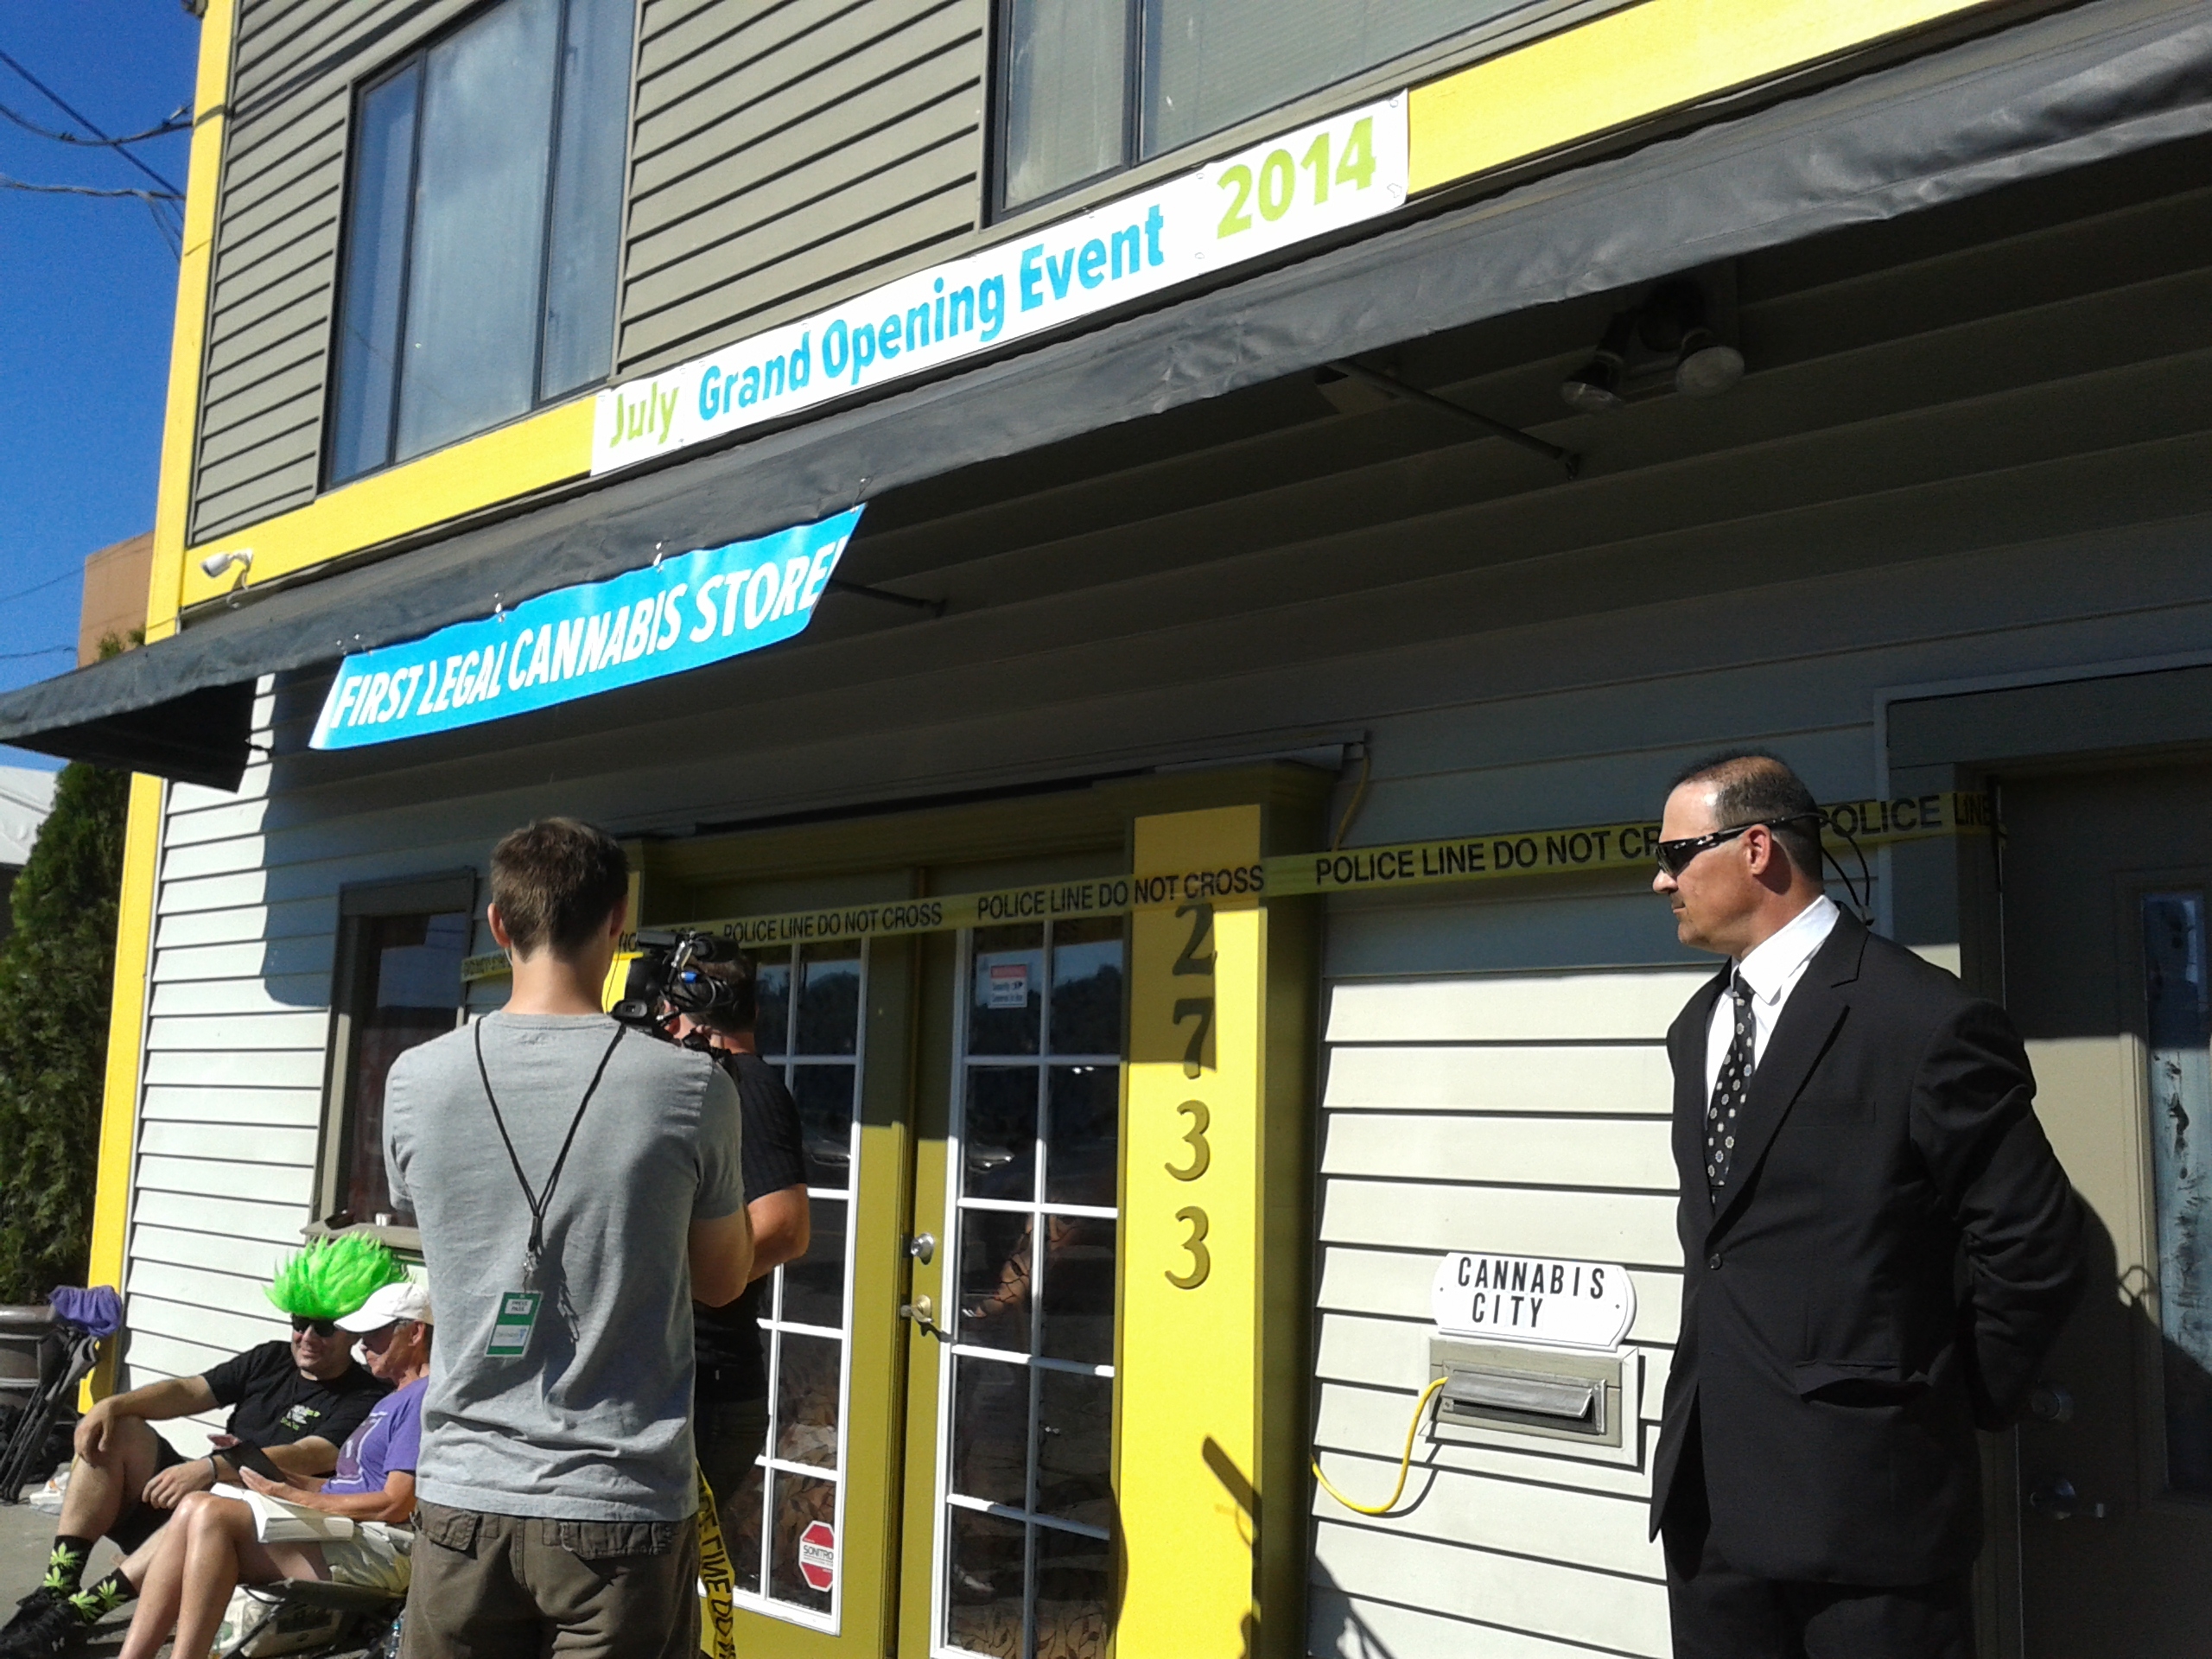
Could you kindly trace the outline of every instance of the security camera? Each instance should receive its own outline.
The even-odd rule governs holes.
[[[252,564],[253,555],[251,550],[234,550],[209,555],[200,562],[200,567],[209,579],[218,579],[235,565],[241,570],[241,581]]]

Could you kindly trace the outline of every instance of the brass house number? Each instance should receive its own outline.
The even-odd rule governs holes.
[[[1172,1015],[1175,1025],[1192,1024],[1182,1062],[1185,1077],[1195,1080],[1202,1075],[1205,1040],[1212,1027],[1216,999],[1211,993],[1216,957],[1209,946],[1214,909],[1210,902],[1192,901],[1177,907],[1176,916],[1191,918],[1191,934],[1172,968],[1173,976],[1200,978],[1206,982],[1206,995],[1176,997]],[[1205,1209],[1195,1204],[1179,1208],[1174,1218],[1189,1229],[1182,1247],[1192,1260],[1188,1273],[1165,1272],[1168,1283],[1181,1290],[1193,1290],[1206,1282],[1212,1262],[1205,1243],[1210,1224]],[[1179,1182],[1194,1183],[1203,1179],[1211,1165],[1211,1148],[1206,1138],[1211,1112],[1204,1101],[1192,1097],[1176,1109],[1190,1123],[1182,1138],[1190,1149],[1187,1165],[1166,1164],[1166,1173]]]

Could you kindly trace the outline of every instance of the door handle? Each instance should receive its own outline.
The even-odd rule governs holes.
[[[912,1323],[923,1332],[944,1343],[950,1344],[957,1340],[952,1334],[932,1322],[933,1305],[929,1296],[918,1296],[912,1302],[900,1306],[899,1317]]]
[[[2032,1490],[2027,1498],[2030,1508],[2058,1522],[2078,1516],[2089,1519],[2106,1519],[2108,1509],[2103,1502],[2084,1503],[2069,1478],[2059,1474],[2045,1480]]]
[[[918,1262],[926,1265],[933,1259],[937,1242],[931,1234],[924,1232],[909,1238],[906,1248],[908,1255]]]
[[[2028,1408],[2031,1415],[2041,1421],[2055,1424],[2071,1422],[2075,1414],[2075,1403],[2070,1390],[2058,1383],[2046,1382],[2037,1384],[2029,1395]]]

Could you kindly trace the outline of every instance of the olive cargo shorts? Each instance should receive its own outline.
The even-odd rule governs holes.
[[[698,1538],[696,1516],[678,1522],[623,1522],[521,1517],[462,1510],[422,1502],[416,1510],[412,1579],[405,1611],[402,1659],[534,1659],[548,1654],[578,1659],[690,1659],[698,1652]]]

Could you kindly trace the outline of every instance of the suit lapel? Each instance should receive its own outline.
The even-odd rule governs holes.
[[[1782,1014],[1751,1077],[1731,1162],[1731,1177],[1725,1202],[1716,1209],[1711,1230],[1716,1231],[1741,1204],[1755,1180],[1758,1165],[1788,1112],[1848,1013],[1848,986],[1856,979],[1866,936],[1865,926],[1845,912],[1813,957],[1783,1006]]]

